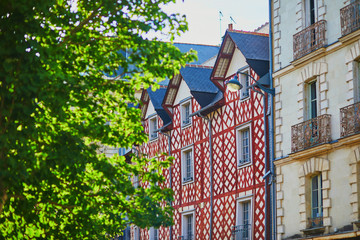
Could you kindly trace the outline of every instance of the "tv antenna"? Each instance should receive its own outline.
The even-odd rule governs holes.
[[[220,28],[220,44],[222,41],[222,36],[221,38],[222,35],[221,22],[223,15],[224,14],[220,11],[219,10],[219,14]]]
[[[230,22],[234,22],[232,23],[236,24],[235,20],[230,16]]]

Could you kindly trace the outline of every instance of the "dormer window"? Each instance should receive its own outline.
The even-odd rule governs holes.
[[[181,104],[181,126],[183,127],[187,126],[191,124],[191,116],[190,118],[191,110],[191,100],[189,100]]]
[[[149,119],[149,139],[152,140],[158,138],[157,128],[158,130],[157,123],[157,117],[155,116]]]
[[[249,96],[249,91],[248,87],[250,86],[249,77],[249,70],[246,70],[239,74],[240,82],[243,87],[240,91],[240,98],[243,99],[248,98]]]

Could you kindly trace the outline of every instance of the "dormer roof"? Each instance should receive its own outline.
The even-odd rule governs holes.
[[[179,74],[175,76],[171,79],[162,105],[167,112],[172,115],[172,109],[181,81],[184,81],[190,90],[191,95],[197,100],[201,107],[204,107],[210,103],[214,98],[219,91],[219,90],[210,80],[210,76],[212,72],[212,68],[210,67],[192,65],[188,65],[181,69]]]
[[[150,100],[152,104],[153,105],[156,112],[160,117],[165,125],[171,122],[171,120],[170,116],[169,116],[161,105],[165,95],[166,89],[167,88],[160,88],[153,92],[151,88],[147,88],[149,89],[143,91],[141,98],[142,103],[143,103],[141,108],[142,120],[145,120],[145,117],[148,109],[149,103]]]
[[[239,31],[233,30],[227,30],[224,37],[213,71],[211,75],[211,79],[220,89],[224,90],[224,81],[229,67],[234,53],[236,48],[242,53],[245,58],[246,62],[255,72],[259,77],[263,76],[268,72],[269,68],[269,39],[268,34],[260,33]]]

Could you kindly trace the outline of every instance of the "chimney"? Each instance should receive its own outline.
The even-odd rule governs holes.
[[[233,24],[231,23],[229,24],[228,25],[228,30],[233,30]]]

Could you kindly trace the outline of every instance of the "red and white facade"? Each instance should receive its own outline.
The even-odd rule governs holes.
[[[212,135],[212,154],[213,172],[210,171],[210,160],[209,127],[208,120],[196,115],[191,117],[191,123],[184,127],[184,104],[190,103],[190,110],[192,114],[202,109],[192,93],[181,75],[175,76],[170,82],[169,86],[173,85],[175,90],[167,94],[163,103],[164,108],[171,113],[172,123],[171,129],[166,133],[171,135],[171,154],[175,159],[172,166],[172,188],[174,192],[174,200],[172,204],[174,209],[174,224],[172,228],[172,239],[187,239],[187,233],[191,232],[193,239],[205,240],[210,238],[210,230],[214,240],[235,239],[264,239],[265,233],[265,193],[263,176],[265,171],[264,156],[264,138],[263,105],[262,95],[249,90],[249,97],[241,97],[242,91],[232,93],[226,89],[224,82],[232,78],[238,69],[245,68],[254,80],[260,78],[251,67],[246,68],[247,64],[242,53],[229,36],[225,35],[224,41],[215,64],[209,84],[215,83],[222,92],[223,96],[205,116],[211,121]],[[160,133],[157,137],[142,146],[142,152],[150,157],[156,156],[163,152],[168,152],[168,137]],[[151,121],[156,118],[158,128],[163,127],[163,122],[154,109],[146,92],[142,98],[146,106],[143,110],[144,128],[146,133],[151,134]],[[143,228],[137,237],[132,230],[132,239],[153,239],[153,232]],[[184,182],[184,175],[189,173],[186,160],[190,151],[193,175]],[[158,233],[158,239],[169,239],[169,228],[159,228]],[[170,188],[169,179],[169,170],[165,169],[164,174],[166,181],[165,186]],[[242,228],[235,234],[235,226],[242,225],[247,222],[247,226]],[[212,226],[209,224],[212,212]],[[225,64],[221,57],[228,60]],[[249,154],[244,153],[245,149],[249,150]],[[248,140],[249,146],[243,146]],[[243,238],[239,238],[240,234],[245,234]],[[254,81],[249,78],[249,85]],[[241,158],[247,154],[246,160]],[[211,189],[211,174],[213,180]],[[191,224],[193,229],[189,230]]]

